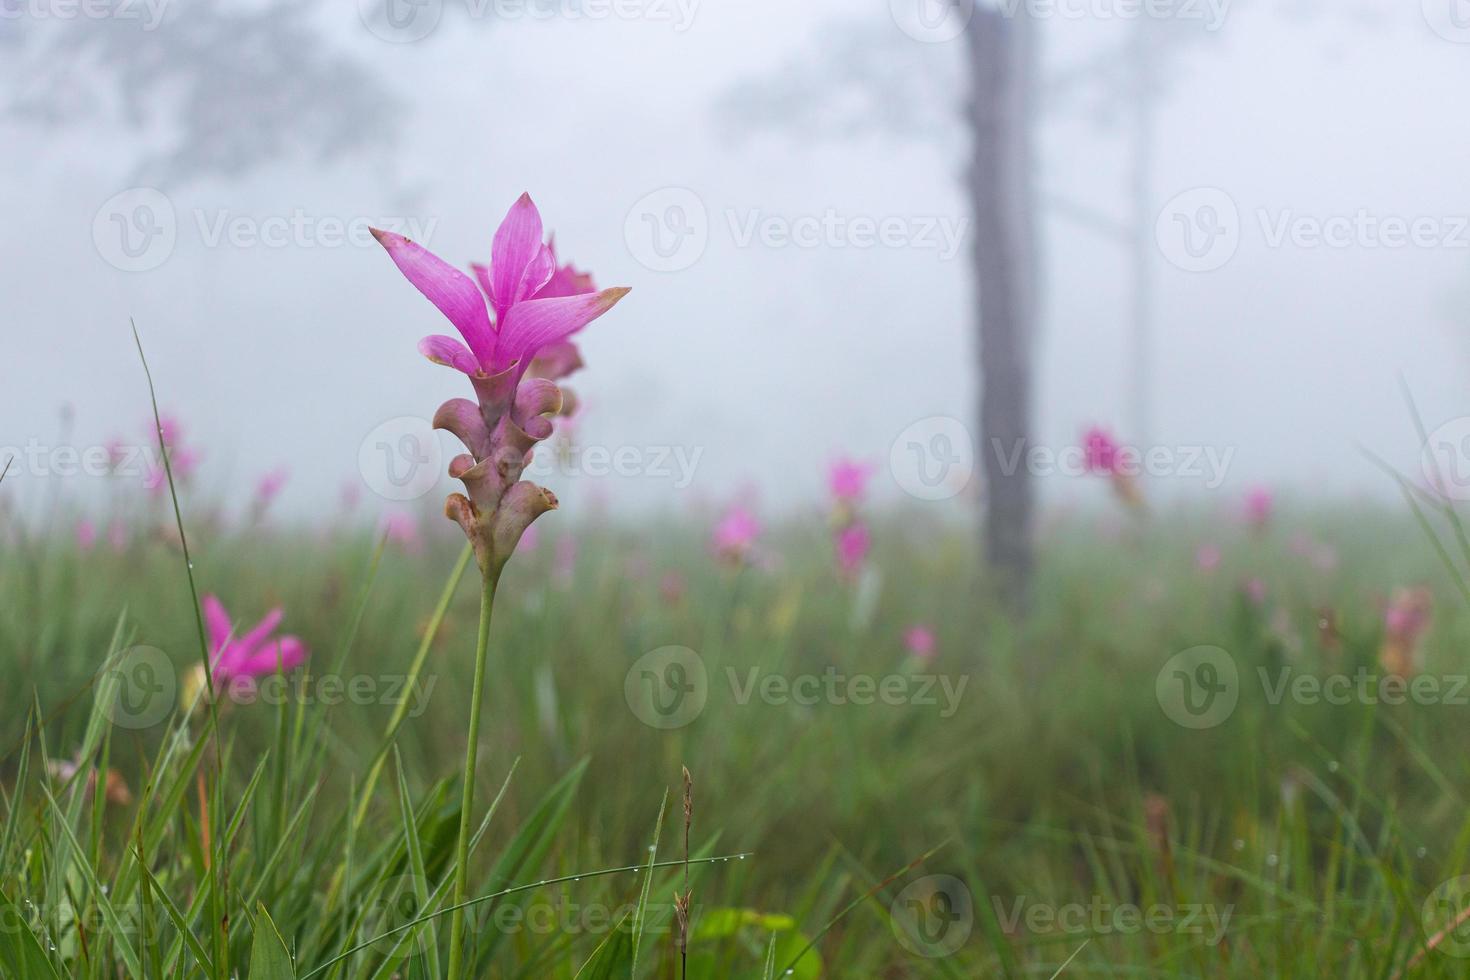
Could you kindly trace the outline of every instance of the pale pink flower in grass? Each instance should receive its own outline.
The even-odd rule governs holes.
[[[473,544],[483,576],[498,575],[528,527],[542,514],[558,506],[554,494],[521,478],[536,445],[553,434],[552,418],[564,408],[563,392],[548,377],[525,377],[533,362],[610,309],[629,291],[622,288],[583,293],[580,274],[559,265],[550,246],[543,242],[542,219],[528,195],[521,195],[494,235],[489,268],[476,269],[477,281],[401,235],[374,229],[373,234],[405,277],[446,316],[464,341],[441,335],[424,338],[418,349],[431,360],[467,374],[477,399],[454,398],[442,405],[434,417],[434,426],[454,433],[469,451],[450,462],[449,475],[463,482],[467,493],[450,495],[445,512],[459,524]]]
[[[289,471],[283,468],[279,468],[266,474],[257,482],[252,508],[256,520],[263,517],[273,502],[279,495],[289,477]]]
[[[1220,549],[1212,544],[1205,544],[1197,548],[1195,555],[1195,563],[1198,570],[1204,573],[1211,573],[1218,569],[1221,563],[1222,557]]]
[[[157,445],[150,443],[152,454],[144,476],[144,488],[153,493],[164,493],[168,488],[168,470],[171,469],[174,480],[182,485],[190,480],[202,459],[202,453],[183,444],[183,427],[174,415],[164,414],[159,417],[156,427],[152,420],[146,423],[148,433],[161,439],[170,466],[166,468],[162,459],[157,458]]]
[[[579,549],[577,539],[569,534],[559,538],[555,546],[552,576],[555,583],[562,588],[569,588],[574,580]]]
[[[109,527],[108,532],[108,541],[111,548],[118,553],[125,551],[129,543],[129,536],[127,526],[120,521],[113,521]]]
[[[871,548],[871,535],[866,525],[861,522],[854,522],[838,530],[835,537],[835,548],[839,569],[844,577],[851,579],[856,577],[863,567]]]
[[[283,610],[279,607],[272,610],[253,628],[242,634],[236,634],[231,620],[220,601],[214,595],[207,595],[201,600],[210,643],[210,657],[216,685],[226,685],[241,681],[251,681],[280,672],[288,672],[303,664],[307,657],[307,648],[297,636],[274,636],[283,618]]]
[[[1422,640],[1431,623],[1433,610],[1433,593],[1427,588],[1419,586],[1411,588],[1399,588],[1394,591],[1384,615],[1384,636],[1379,656],[1380,662],[1386,671],[1397,676],[1407,676],[1417,671],[1421,658]]]
[[[917,624],[908,628],[904,635],[904,644],[909,655],[915,660],[921,663],[929,663],[934,659],[937,653],[937,639],[934,631],[930,626]]]
[[[828,490],[835,502],[845,504],[856,504],[865,496],[868,483],[877,468],[873,464],[844,457],[836,460],[828,468]]]
[[[1274,494],[1269,488],[1257,486],[1248,490],[1243,501],[1243,512],[1246,522],[1256,530],[1263,530],[1269,523],[1274,510]]]
[[[1257,577],[1252,577],[1245,582],[1243,586],[1244,593],[1251,603],[1257,606],[1263,605],[1267,598],[1268,590],[1264,581]]]
[[[340,494],[340,502],[343,513],[348,514],[354,512],[361,502],[361,486],[354,480],[348,480],[343,483]]]
[[[96,526],[92,521],[83,519],[76,525],[76,538],[79,549],[84,552],[89,551],[96,545],[98,534]]]
[[[712,549],[720,559],[736,563],[743,563],[748,560],[762,529],[756,517],[743,506],[737,505],[727,511],[715,527],[712,536]]]
[[[384,515],[381,524],[381,532],[388,542],[397,546],[407,553],[416,554],[422,551],[422,543],[417,520],[411,514],[401,511],[392,511]]]
[[[665,605],[674,606],[681,604],[687,590],[687,581],[684,575],[676,571],[671,571],[664,574],[660,582],[660,595]]]

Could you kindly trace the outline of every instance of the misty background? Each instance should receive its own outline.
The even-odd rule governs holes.
[[[959,79],[964,40],[920,40],[903,29],[902,1],[649,0],[619,8],[563,5],[549,18],[449,1],[429,34],[411,41],[377,18],[373,4],[169,3],[151,28],[146,7],[93,19],[56,0],[7,0],[0,20],[3,240],[5,368],[0,390],[0,448],[143,440],[150,407],[128,320],[135,317],[161,398],[205,455],[197,487],[240,501],[266,471],[288,468],[282,513],[316,515],[359,475],[360,447],[381,425],[467,393],[461,377],[418,356],[417,339],[448,327],[372,242],[336,243],[332,224],[400,223],[453,264],[487,260],[493,228],[522,190],[534,196],[564,258],[633,294],[580,337],[587,367],[569,382],[587,407],[577,438],[587,446],[677,449],[699,462],[687,488],[673,475],[547,480],[560,494],[644,509],[755,494],[772,509],[816,500],[827,461],[842,452],[886,463],[901,431],[933,415],[973,420],[977,379]],[[1169,30],[1196,35],[1173,47],[1159,74],[1150,195],[1167,231],[1170,201],[1202,187],[1237,208],[1238,245],[1218,269],[1188,271],[1164,231],[1152,259],[1155,328],[1148,436],[1131,419],[1129,252],[1077,214],[1128,216],[1126,122],[1103,81],[1042,104],[1036,131],[1042,239],[1040,331],[1036,341],[1036,441],[1062,449],[1091,424],[1109,425],[1123,441],[1234,453],[1221,488],[1187,477],[1152,480],[1150,493],[1228,502],[1254,482],[1305,495],[1393,497],[1398,492],[1360,446],[1417,475],[1421,449],[1398,384],[1402,374],[1431,428],[1466,414],[1470,354],[1470,134],[1462,104],[1470,69],[1470,20],[1440,19],[1435,0],[1317,4],[1237,0],[1216,24],[1180,15]],[[1059,78],[1091,64],[1137,26],[1105,0],[1062,1],[1065,12],[1036,18],[1042,70]],[[1273,227],[1358,216],[1432,221],[1432,243],[1379,248],[1358,233],[1345,247],[1273,240]],[[136,215],[139,188],[156,189],[172,212],[173,243],[132,270],[111,235]],[[813,245],[783,244],[748,229],[899,219],[906,241],[864,247],[836,232]],[[117,484],[26,471],[9,474],[22,500],[113,491]],[[1042,501],[1102,499],[1101,482],[1060,476],[1038,479]],[[248,239],[285,221],[294,226],[275,244]],[[891,477],[878,483],[880,498],[909,500]],[[963,229],[957,250],[936,229]]]

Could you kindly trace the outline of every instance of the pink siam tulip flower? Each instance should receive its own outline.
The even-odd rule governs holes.
[[[876,471],[875,465],[843,457],[832,463],[828,472],[828,488],[833,499],[839,503],[848,504],[857,504],[864,496],[870,479]]]
[[[210,641],[211,661],[217,685],[226,685],[239,680],[252,680],[295,669],[305,661],[308,652],[301,639],[290,635],[277,637],[273,635],[283,617],[283,610],[279,607],[271,611],[252,629],[242,635],[234,635],[234,628],[228,615],[219,600],[212,595],[205,595],[202,604]]]
[[[712,546],[715,554],[723,560],[742,564],[747,561],[761,532],[761,526],[755,516],[742,506],[736,505],[729,510],[715,527],[712,538]]]
[[[860,522],[854,522],[839,530],[836,535],[835,542],[836,552],[839,568],[844,577],[855,578],[866,560],[871,547],[871,535],[866,525]]]
[[[904,635],[905,647],[910,656],[921,663],[927,663],[933,660],[937,652],[937,642],[935,633],[930,627],[923,625],[914,625],[907,630]]]
[[[1274,496],[1271,490],[1265,487],[1253,487],[1246,494],[1243,506],[1245,521],[1257,530],[1262,530],[1269,524],[1274,508]]]
[[[542,220],[529,195],[521,195],[494,236],[491,268],[479,268],[480,287],[469,277],[401,235],[375,230],[374,235],[405,276],[446,316],[459,332],[465,343],[442,335],[424,338],[418,349],[430,360],[459,370],[473,378],[487,382],[513,369],[519,381],[537,355],[562,342],[611,308],[629,290],[616,288],[593,292],[561,293],[563,278],[558,277],[554,253],[542,240]]]
[[[384,516],[381,526],[381,532],[388,542],[398,546],[410,554],[416,554],[423,550],[417,520],[410,514],[400,511],[392,511]]]
[[[98,536],[96,527],[92,521],[84,519],[76,525],[76,538],[79,549],[83,551],[89,551],[95,546]]]
[[[450,462],[450,476],[463,482],[467,493],[450,495],[445,512],[459,524],[473,544],[483,576],[497,576],[532,522],[558,505],[555,496],[521,477],[536,445],[552,434],[552,417],[564,409],[563,393],[549,378],[525,378],[536,356],[561,343],[612,307],[629,291],[623,288],[563,295],[564,290],[576,288],[577,273],[558,268],[555,255],[543,240],[542,219],[528,195],[522,195],[494,235],[491,266],[480,275],[482,285],[403,236],[374,229],[373,234],[405,277],[449,319],[464,341],[438,335],[423,339],[418,349],[434,362],[449,366],[469,376],[478,401],[456,398],[439,407],[433,425],[454,433],[469,451]]]

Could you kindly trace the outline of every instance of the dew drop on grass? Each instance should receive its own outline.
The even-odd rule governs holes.
[[[1331,760],[1328,764],[1328,768],[1329,772],[1336,773],[1340,769],[1339,763],[1335,760]]]
[[[1279,862],[1279,856],[1273,853],[1268,855],[1266,859],[1266,863],[1268,867],[1276,867]]]
[[[1422,859],[1427,856],[1427,848],[1424,846],[1420,846],[1416,852],[1416,856]]]
[[[1243,839],[1236,839],[1233,843],[1233,848],[1238,852],[1243,850],[1245,846],[1245,843]]]

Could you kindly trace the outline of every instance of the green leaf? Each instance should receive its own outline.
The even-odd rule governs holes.
[[[628,974],[632,970],[633,956],[632,934],[627,927],[628,920],[625,915],[577,972],[573,980],[609,980],[614,977]]]
[[[60,976],[46,954],[39,940],[26,923],[20,909],[12,903],[4,893],[0,891],[0,976],[60,980]]]
[[[262,903],[258,908],[255,924],[255,931],[252,947],[249,975],[250,980],[295,980],[296,975],[289,950]]]

